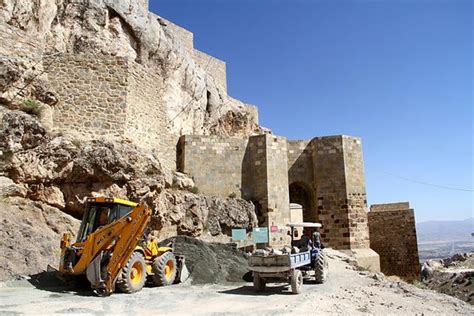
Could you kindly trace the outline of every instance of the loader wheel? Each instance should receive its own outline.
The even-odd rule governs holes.
[[[303,284],[303,276],[301,271],[296,269],[295,269],[292,274],[291,281],[291,287],[292,293],[297,294],[301,293]]]
[[[253,284],[255,291],[259,292],[263,292],[264,291],[266,287],[266,283],[265,279],[261,278],[259,275],[255,275],[253,278]]]
[[[316,258],[315,262],[315,266],[314,270],[315,274],[315,282],[321,284],[325,282],[327,278],[328,272],[328,263],[327,256],[324,250],[321,250],[320,255]]]
[[[145,284],[147,272],[146,271],[146,265],[145,260],[142,254],[138,252],[134,252],[122,270],[121,278],[118,280],[116,285],[118,290],[125,293],[133,293],[141,290]]]
[[[167,286],[173,284],[175,280],[177,271],[177,264],[175,256],[172,252],[166,252],[154,259],[152,267],[153,274],[153,281],[155,285],[160,286]]]

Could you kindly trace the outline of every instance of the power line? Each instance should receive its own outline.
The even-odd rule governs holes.
[[[11,60],[17,59],[20,60],[26,59],[35,60],[43,60],[44,58],[51,57],[56,55],[63,54],[63,52],[54,52],[56,53],[43,54],[39,54],[35,56],[37,57],[31,56],[16,56],[0,55],[0,59]]]
[[[472,189],[460,188],[442,185],[435,184],[422,181],[414,179],[404,177],[393,174],[386,172],[382,172],[385,174],[404,180],[410,182],[424,185],[429,186],[445,189],[450,190],[459,191],[470,192],[474,192],[474,190]]]
[[[176,114],[168,123],[169,124],[171,123],[180,115],[191,105],[194,100],[191,96],[191,100],[181,109],[181,111]],[[210,56],[206,65],[204,69],[204,73],[205,72],[207,71],[213,57],[211,56]],[[204,94],[204,89],[205,91],[207,87],[206,84],[201,92],[201,96],[203,92]]]
[[[26,80],[26,84],[20,88],[19,89],[9,101],[10,102],[11,102],[31,84],[32,84],[35,79],[47,71],[47,67],[50,67],[45,64],[40,72],[35,75],[28,80]],[[58,53],[48,54],[42,55],[42,57],[37,59],[37,61],[31,66],[23,72],[24,75],[27,71],[32,70],[42,61],[45,63],[47,62],[43,58],[54,57],[51,59],[50,66],[52,63],[58,55],[63,54],[60,52],[56,52]],[[8,56],[4,56],[0,56],[0,58],[4,58],[6,57],[8,60]],[[26,57],[24,58],[35,60],[35,58],[32,58]],[[13,81],[11,84],[13,85]]]

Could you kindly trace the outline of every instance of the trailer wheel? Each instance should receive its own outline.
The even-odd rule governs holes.
[[[266,283],[265,279],[262,278],[258,275],[254,275],[253,280],[254,289],[258,292],[262,292],[264,291],[266,287]]]
[[[327,278],[328,270],[328,263],[327,256],[324,250],[321,250],[320,255],[316,258],[315,262],[315,266],[314,270],[315,274],[315,282],[321,284],[325,282]]]
[[[138,252],[134,252],[130,258],[125,266],[123,267],[121,276],[119,280],[116,285],[119,290],[124,293],[133,293],[141,290],[145,284],[146,278],[146,265],[145,260],[142,254]]]
[[[297,294],[301,293],[302,289],[303,281],[303,276],[301,271],[296,269],[295,269],[292,274],[291,281],[291,287],[292,293]]]

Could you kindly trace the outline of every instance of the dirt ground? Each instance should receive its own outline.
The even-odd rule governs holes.
[[[183,284],[160,288],[148,287],[133,295],[117,294],[103,298],[94,296],[91,291],[85,290],[78,292],[71,291],[64,287],[48,287],[33,285],[31,280],[9,281],[0,285],[0,314],[5,315],[21,313],[34,314],[86,314],[90,315],[107,314],[134,314],[157,313],[162,314],[225,315],[257,314],[262,315],[285,314],[303,315],[312,314],[369,314],[450,315],[461,314],[474,315],[474,308],[462,301],[452,297],[426,290],[401,282],[391,282],[367,272],[354,270],[338,252],[330,251],[329,276],[328,281],[323,285],[304,283],[303,294],[293,295],[285,284],[271,284],[265,293],[255,293],[251,283],[241,283],[193,285]]]

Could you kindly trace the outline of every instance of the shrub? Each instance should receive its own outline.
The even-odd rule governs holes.
[[[414,280],[413,283],[414,286],[421,289],[427,289],[426,283],[425,285],[424,283],[417,280]]]
[[[199,190],[197,186],[194,186],[188,190],[192,193],[197,194],[199,193]]]
[[[237,194],[235,192],[231,192],[233,193],[230,193],[228,197],[233,199],[237,197]]]
[[[171,187],[171,189],[177,190],[181,189],[177,182],[173,180]]]
[[[82,146],[81,141],[78,139],[73,139],[71,142],[76,146],[74,147],[81,148]]]
[[[42,110],[42,106],[38,101],[31,99],[27,99],[23,101],[23,105],[21,109],[23,111],[29,114],[35,115],[39,115],[40,114]]]
[[[6,161],[10,161],[12,159],[13,155],[14,155],[12,151],[8,150],[0,150],[0,160]]]

